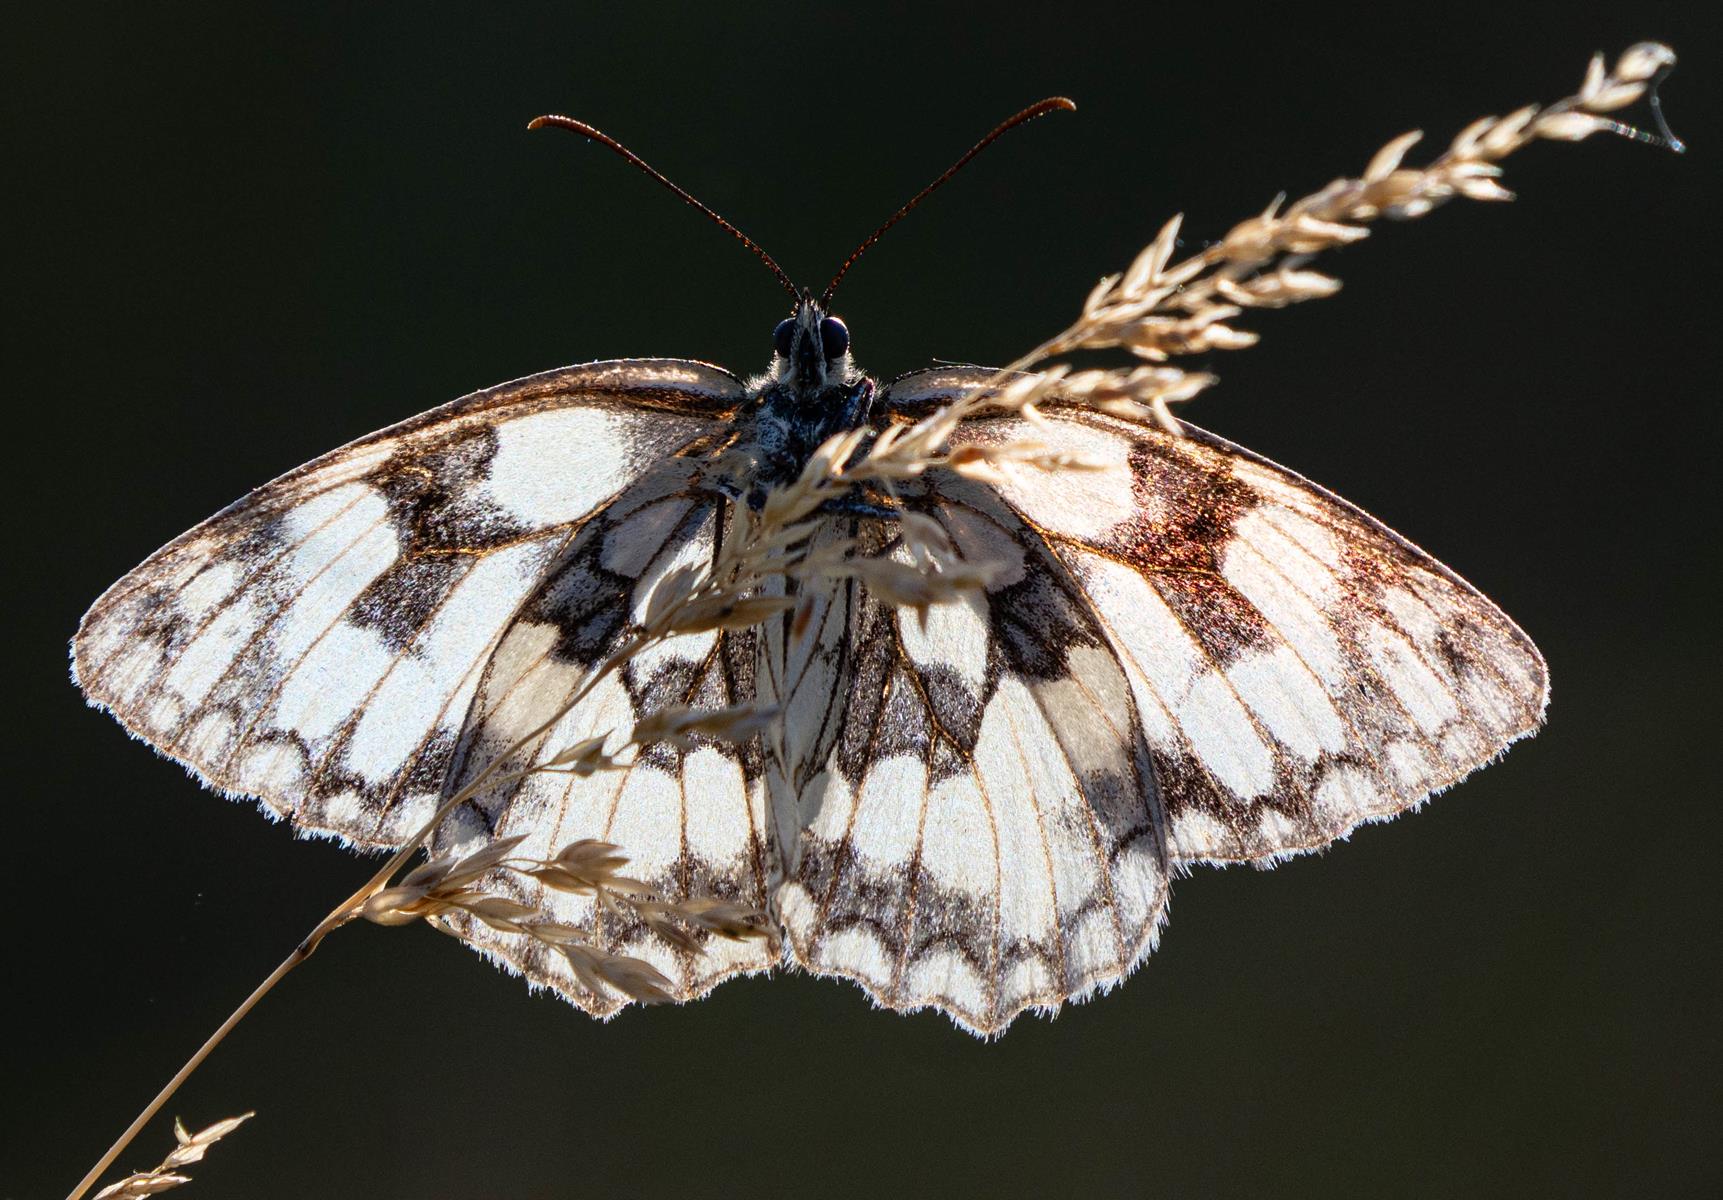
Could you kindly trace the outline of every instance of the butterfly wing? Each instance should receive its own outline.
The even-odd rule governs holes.
[[[936,472],[904,500],[943,525],[961,556],[1002,568],[983,596],[931,609],[925,625],[857,591],[831,609],[851,614],[845,639],[828,656],[848,664],[838,686],[843,712],[824,770],[795,795],[800,834],[785,842],[786,877],[778,899],[792,958],[811,971],[853,978],[888,1008],[938,1007],[977,1032],[997,1033],[1024,1007],[1050,1009],[1121,980],[1156,944],[1171,871],[1194,861],[1271,861],[1325,845],[1363,821],[1388,818],[1452,783],[1537,727],[1547,697],[1544,664],[1525,634],[1457,576],[1361,512],[1294,474],[1197,429],[1178,439],[1158,429],[1051,402],[1040,427],[1010,416],[968,421],[955,440],[987,443],[1031,437],[1103,465],[1091,473],[1009,468],[999,488]],[[919,373],[894,383],[881,397],[891,415],[912,418],[984,384],[991,372],[959,369]]]
[[[1079,407],[1051,404],[1044,430],[1004,417],[970,422],[959,437],[981,442],[1033,436],[1105,464],[1105,470],[1054,475],[1012,467],[999,494],[1079,582],[1087,605],[1123,664],[1152,757],[1155,789],[1166,819],[1169,853],[1179,861],[1267,861],[1325,846],[1363,822],[1390,818],[1462,778],[1538,728],[1548,698],[1546,665],[1529,638],[1491,602],[1443,565],[1356,508],[1291,471],[1191,426],[1183,437]],[[907,408],[945,401],[986,380],[987,372],[925,372],[899,382],[888,395]]]
[[[713,897],[765,909],[779,867],[763,790],[759,745],[698,738],[689,750],[658,742],[625,768],[586,776],[531,769],[587,738],[628,731],[645,714],[676,705],[710,710],[754,701],[755,633],[749,629],[680,634],[635,655],[570,707],[580,688],[627,637],[667,570],[707,564],[720,547],[729,506],[703,488],[695,464],[674,458],[657,465],[580,529],[567,551],[520,605],[484,667],[450,771],[449,794],[486,772],[491,780],[439,827],[432,853],[466,852],[495,837],[525,834],[519,853],[545,858],[576,838],[616,842],[631,859],[625,873],[648,883],[661,901]],[[672,945],[628,914],[599,907],[594,898],[550,890],[517,875],[497,873],[487,886],[529,905],[548,919],[584,930],[590,944],[651,962],[665,975],[677,1000],[695,999],[732,974],[768,969],[780,955],[775,943],[708,939],[697,952]],[[537,942],[468,919],[452,922],[463,940],[603,1017],[627,1003],[619,992],[588,990],[563,957]]]
[[[92,703],[108,709],[133,733],[225,793],[253,796],[303,830],[338,835],[364,845],[396,845],[429,817],[483,670],[517,609],[590,521],[658,461],[696,452],[721,436],[744,391],[740,381],[713,366],[674,360],[631,360],[567,368],[479,392],[338,449],[262,487],[158,551],[107,591],[86,614],[73,643],[74,674]]]
[[[984,485],[949,479],[948,492],[924,499],[923,511],[943,525],[963,557],[1008,565],[985,595],[929,609],[925,622],[847,581],[820,610],[846,621],[841,639],[810,628],[806,638],[836,666],[839,713],[818,770],[799,789],[773,789],[773,807],[793,811],[796,833],[785,836],[786,876],[777,901],[791,956],[804,969],[857,980],[883,1007],[938,1007],[977,1033],[997,1033],[1024,1007],[1050,1008],[1121,978],[1152,947],[1166,903],[1167,865],[1151,796],[1150,762],[1124,671],[1070,574]],[[903,554],[884,530],[863,526],[863,552]]]

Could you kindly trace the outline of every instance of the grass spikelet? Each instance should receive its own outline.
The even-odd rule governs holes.
[[[1233,323],[1252,309],[1281,307],[1335,294],[1341,281],[1307,266],[1312,257],[1364,240],[1376,220],[1421,218],[1451,200],[1506,201],[1513,194],[1499,183],[1503,160],[1538,140],[1578,141],[1603,131],[1683,149],[1673,136],[1654,137],[1604,116],[1649,96],[1661,123],[1652,86],[1676,62],[1672,50],[1650,41],[1630,47],[1609,67],[1602,55],[1593,56],[1578,92],[1547,106],[1527,105],[1505,116],[1481,118],[1461,130],[1425,167],[1404,165],[1407,155],[1424,137],[1418,130],[1400,134],[1377,151],[1357,178],[1340,178],[1289,205],[1279,196],[1260,213],[1237,224],[1218,241],[1180,262],[1172,259],[1183,217],[1171,218],[1124,272],[1103,278],[1087,297],[1077,320],[1010,367],[1017,372],[1073,352],[1120,348],[1150,364],[1165,364],[1181,356],[1249,347],[1258,335]],[[1168,406],[1187,400],[1214,382],[1214,376],[1163,365],[1151,373],[1110,371],[1061,378],[1052,367],[1041,372],[1050,382],[1045,390],[1026,379],[1011,380],[998,399],[1014,407],[1032,404],[1057,389],[1062,399],[1091,402],[1116,415],[1153,419],[1171,432],[1179,432]]]
[[[134,1173],[109,1185],[95,1194],[94,1200],[134,1200],[157,1195],[190,1182],[192,1177],[183,1173],[183,1168],[202,1161],[209,1148],[255,1115],[248,1112],[238,1116],[224,1119],[193,1133],[188,1132],[180,1121],[176,1120],[174,1126],[176,1146],[161,1163],[149,1171]]]

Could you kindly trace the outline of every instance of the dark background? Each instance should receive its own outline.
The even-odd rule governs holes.
[[[1522,622],[1551,660],[1555,695],[1546,732],[1427,810],[1270,873],[1204,871],[1181,883],[1164,948],[1119,992],[981,1044],[937,1016],[875,1013],[855,987],[797,977],[736,981],[686,1009],[631,1011],[603,1027],[424,929],[343,931],[268,1000],[169,1106],[195,1126],[250,1107],[261,1115],[197,1169],[196,1196],[921,1195],[1717,1194],[1719,834],[1715,321],[1719,48],[1709,4],[1377,5],[1351,14],[1150,4],[851,9],[809,4],[686,7],[36,4],[7,21],[7,298],[12,563],[7,958],[0,1196],[61,1196],[185,1056],[368,866],[208,794],[82,703],[65,678],[64,643],[86,603],[154,547],[243,492],[326,448],[485,384],[592,358],[674,354],[758,370],[785,299],[739,248],[596,147],[523,124],[540,111],[569,111],[613,132],[767,245],[793,275],[817,287],[859,238],[994,122],[1032,99],[1062,91],[1083,109],[1015,133],[883,242],[850,276],[840,302],[863,363],[887,377],[937,358],[1004,361],[1066,322],[1097,275],[1121,267],[1175,210],[1194,249],[1286,188],[1302,195],[1416,125],[1442,140],[1473,117],[1572,92],[1590,52],[1657,36],[1685,58],[1664,94],[1686,158],[1616,139],[1535,147],[1509,163],[1514,206],[1455,205],[1328,260],[1347,285],[1338,298],[1248,320],[1265,343],[1224,360],[1193,418],[1334,487],[1455,566]],[[121,1160],[146,1167],[172,1144],[164,1120]]]

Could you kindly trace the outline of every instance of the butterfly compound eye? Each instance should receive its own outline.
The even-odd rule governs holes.
[[[847,327],[835,317],[826,317],[820,323],[820,333],[824,355],[827,360],[835,359],[843,355],[849,347],[850,339]]]
[[[786,318],[776,325],[773,332],[773,344],[775,352],[780,356],[788,357],[791,351],[795,324],[794,318]]]

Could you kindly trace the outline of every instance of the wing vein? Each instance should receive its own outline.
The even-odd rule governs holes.
[[[210,686],[203,699],[181,719],[180,729],[194,725],[194,719],[208,708],[210,699],[233,674],[247,654],[278,624],[282,616],[308,587],[322,577],[342,559],[386,522],[385,516],[379,518],[362,533],[351,541],[301,585],[299,592],[279,606],[268,618],[255,629],[243,647],[233,655],[227,665]],[[292,669],[280,679],[263,702],[255,707],[244,728],[237,733],[233,746],[223,760],[220,770],[223,774],[245,744],[251,733],[278,696],[294,669],[344,616],[351,607],[350,603],[342,608],[318,636],[299,656]],[[179,757],[181,753],[177,738],[168,751],[171,756]]]
[[[165,656],[157,666],[150,682],[139,693],[135,703],[160,692],[161,684],[215,620],[228,610],[240,594],[268,581],[267,573],[283,559],[347,514],[364,496],[355,496],[349,503],[290,544],[284,546],[257,567],[254,573],[240,580],[207,614],[171,657]],[[187,579],[165,595],[179,596],[221,560],[211,557]],[[90,685],[95,686],[119,655],[117,650],[99,668]],[[267,620],[273,621],[291,602],[291,598],[277,605]],[[149,586],[149,581],[144,581],[127,594],[134,594]]]

